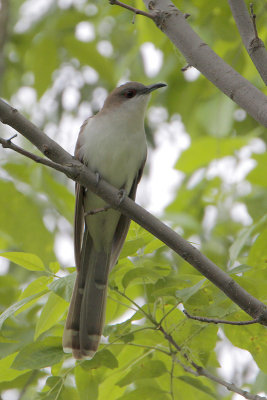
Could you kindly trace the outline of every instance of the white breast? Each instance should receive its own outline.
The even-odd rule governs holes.
[[[146,144],[145,133],[143,123],[143,119],[140,118],[140,123],[134,118],[124,118],[121,112],[113,112],[107,114],[97,115],[89,120],[83,135],[83,142],[81,150],[84,159],[90,169],[100,174],[103,178],[116,187],[120,188],[125,185],[126,192],[129,193],[132,183],[146,156]]]

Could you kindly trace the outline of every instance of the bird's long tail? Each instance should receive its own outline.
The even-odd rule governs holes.
[[[104,250],[97,252],[90,237],[87,228],[84,234],[80,265],[78,270],[70,305],[63,335],[63,347],[65,352],[72,352],[74,357],[78,359],[86,358],[89,359],[93,357],[98,347],[104,325],[109,267],[109,255]]]

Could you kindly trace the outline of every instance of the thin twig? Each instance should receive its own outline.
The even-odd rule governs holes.
[[[133,14],[139,15],[137,14],[145,16],[153,20],[154,20],[155,16],[149,13],[138,9],[123,3],[117,0],[109,0],[109,3],[112,5],[117,5],[121,7],[131,11],[135,13]]]
[[[13,139],[18,135],[16,134],[11,137],[11,138],[7,139],[4,139],[0,137],[0,145],[1,143],[3,148],[8,148],[20,154],[21,154],[37,163],[44,165],[57,170],[61,172],[66,173],[66,168],[61,165],[54,162],[48,159],[41,157],[30,152],[25,150],[22,148],[12,143],[12,139]]]
[[[162,324],[162,323],[165,319],[171,312],[175,310],[180,303],[180,301],[178,302],[164,315],[161,319],[159,323],[161,326]]]
[[[103,212],[105,212],[112,208],[110,205],[106,205],[106,206],[99,208],[89,211],[88,211],[84,213],[84,217],[97,214]]]
[[[134,304],[135,307],[142,313],[143,313],[145,317],[155,325],[155,324],[158,325],[152,317],[147,313],[134,301],[130,298],[124,293],[120,291],[117,287],[112,287],[112,289],[116,291],[118,293],[123,297],[127,299],[130,303]]]
[[[184,314],[190,319],[196,320],[201,322],[218,324],[220,323],[225,324],[241,326],[254,324],[260,322],[260,317],[254,319],[249,321],[232,321],[214,318],[210,318],[198,316],[194,316],[190,314],[185,310],[183,310]]]
[[[256,14],[254,12],[253,3],[250,3],[250,9],[251,17],[253,25],[255,36],[255,38],[259,39],[258,32],[257,33],[256,18]]]

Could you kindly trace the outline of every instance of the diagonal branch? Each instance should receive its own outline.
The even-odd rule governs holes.
[[[249,321],[232,321],[214,318],[210,318],[199,316],[194,316],[190,314],[184,309],[183,311],[186,316],[190,319],[196,320],[201,322],[217,324],[224,324],[241,326],[253,324],[261,322],[260,321],[259,317]]]
[[[82,186],[86,187],[103,199],[115,209],[119,209],[121,213],[129,217],[151,233],[179,255],[219,288],[233,301],[241,308],[253,318],[260,318],[260,323],[267,326],[267,307],[257,299],[251,295],[234,281],[229,275],[217,266],[203,254],[170,228],[144,209],[127,197],[121,200],[120,191],[116,189],[108,183],[100,179],[84,165],[74,158],[33,124],[6,103],[0,100],[0,121],[13,127],[42,151],[43,151],[48,158],[58,165],[55,169],[59,170],[75,181],[79,182]],[[50,167],[56,167],[50,163]]]
[[[264,82],[267,86],[267,52],[264,45],[263,41],[258,37],[255,20],[256,16],[253,11],[253,5],[251,8],[251,16],[250,16],[245,3],[244,0],[228,0],[229,5],[244,45],[248,53]]]
[[[183,13],[177,9],[170,0],[143,0],[143,1],[154,17],[153,19],[157,26],[173,43],[183,55],[189,65],[194,67],[202,73],[205,77],[262,125],[267,127],[267,97],[258,89],[236,71],[222,59],[193,31]]]

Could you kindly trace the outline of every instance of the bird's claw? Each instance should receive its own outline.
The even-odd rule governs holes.
[[[97,171],[95,172],[96,180],[96,186],[98,186],[101,179],[101,176],[99,172]]]
[[[118,191],[119,205],[121,205],[121,204],[127,196],[127,194],[125,190],[126,189],[121,189]]]

